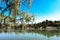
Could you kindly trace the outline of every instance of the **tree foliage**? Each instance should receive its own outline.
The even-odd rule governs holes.
[[[24,5],[26,8],[29,9],[31,5],[32,2],[32,0],[0,0],[0,3],[1,5],[0,5],[0,10],[1,12],[0,12],[0,21],[1,19],[4,19],[4,24],[5,22],[10,22],[10,21],[13,21],[15,25],[16,23],[17,16],[20,16],[20,19],[21,19],[21,23],[23,23],[24,22],[24,19],[26,22],[28,22],[33,19],[31,19],[31,16],[27,12],[25,12],[26,10],[23,9],[24,11],[21,10],[21,6],[22,6],[22,9]],[[8,13],[6,13],[7,11]],[[7,14],[7,16],[6,15]],[[7,20],[9,20],[7,21]],[[22,5],[23,5],[23,6]],[[6,14],[5,13],[6,13]],[[14,20],[14,21],[13,20]],[[1,22],[2,22],[2,21]]]

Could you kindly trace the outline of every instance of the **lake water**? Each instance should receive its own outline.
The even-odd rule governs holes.
[[[40,31],[36,30],[32,30],[34,31],[20,31],[8,32],[0,32],[0,40],[60,40],[60,31],[59,30],[49,31],[45,31],[47,30],[43,31],[39,30]]]

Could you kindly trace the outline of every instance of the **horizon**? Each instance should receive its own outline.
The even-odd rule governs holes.
[[[45,20],[50,20],[55,21],[56,20],[60,20],[60,0],[38,0],[40,1],[36,0],[33,0],[32,5],[31,3],[30,11],[29,9],[30,14],[35,13],[36,17],[35,23],[36,21],[36,23],[41,22]]]

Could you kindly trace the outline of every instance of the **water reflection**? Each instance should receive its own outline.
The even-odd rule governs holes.
[[[25,31],[17,30],[5,31],[0,30],[0,40],[60,40],[60,30],[55,30],[51,31],[45,30],[35,30]]]

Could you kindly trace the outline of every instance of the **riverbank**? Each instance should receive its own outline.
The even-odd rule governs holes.
[[[53,30],[60,30],[60,29],[57,29],[57,27],[49,27],[43,28],[41,27],[37,29],[33,28],[29,27],[31,28],[28,27],[27,28],[23,30],[20,28],[15,29],[7,28],[9,29],[4,28],[0,29],[0,32],[5,31],[11,31],[9,32],[16,31],[22,31],[20,30],[24,31],[28,31],[35,30],[37,31],[42,30],[52,31]]]

